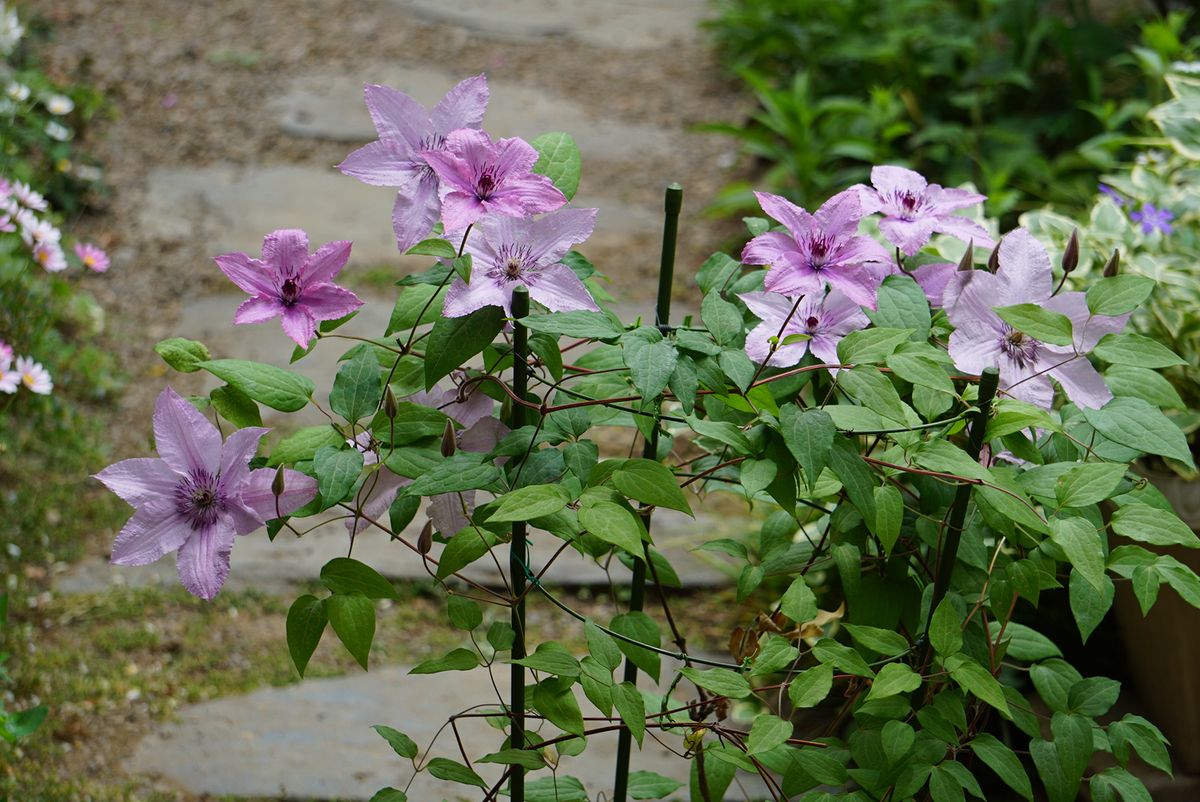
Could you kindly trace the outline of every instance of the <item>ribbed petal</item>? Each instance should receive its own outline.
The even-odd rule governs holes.
[[[979,374],[986,368],[998,365],[1001,354],[1001,336],[990,324],[975,321],[966,321],[952,333],[949,340],[948,351],[956,367],[968,373]]]
[[[954,237],[964,242],[973,242],[975,247],[989,250],[995,247],[994,241],[991,237],[986,228],[977,222],[961,215],[945,214],[934,218],[934,230]]]
[[[425,107],[403,92],[383,85],[365,84],[364,91],[366,106],[380,138],[398,140],[413,150],[422,146],[422,140],[432,133],[429,117]]]
[[[876,190],[872,187],[861,184],[856,184],[850,187],[846,191],[854,191],[858,193],[861,210],[864,216],[879,212],[884,208],[884,200]]]
[[[398,193],[393,207],[392,218],[393,230],[397,240],[398,249],[403,253],[429,235],[438,219],[440,207],[436,177],[418,182],[411,193],[402,192]]]
[[[409,179],[412,150],[399,141],[392,138],[374,141],[350,153],[337,167],[340,172],[370,185],[397,187],[405,183]]]
[[[218,490],[222,496],[235,497],[240,495],[242,487],[248,479],[250,471],[249,462],[254,457],[261,439],[270,429],[262,427],[247,427],[235,431],[226,440],[222,449]]]
[[[972,191],[955,188],[946,188],[933,184],[925,194],[926,200],[938,211],[942,213],[949,212],[981,203],[986,200],[986,196]]]
[[[759,364],[765,363],[773,367],[789,367],[801,362],[808,349],[808,341],[778,346],[772,354],[770,338],[778,336],[782,318],[760,323],[748,332],[746,338],[745,351],[751,360]]]
[[[958,327],[970,322],[987,321],[997,333],[1001,332],[999,317],[992,311],[992,307],[998,303],[1003,287],[1001,280],[996,276],[983,270],[955,271],[949,278],[943,290],[943,306],[951,323]]]
[[[132,506],[138,507],[163,498],[171,498],[182,476],[169,467],[164,460],[155,458],[135,458],[121,461],[109,466],[93,476],[102,482],[107,488]]]
[[[241,303],[235,313],[234,324],[239,325],[265,322],[279,316],[285,308],[277,295],[260,295],[251,298]]]
[[[478,165],[490,162],[494,165],[494,175],[497,181],[515,178],[522,178],[529,174],[538,158],[538,153],[528,142],[516,137],[499,139],[491,146],[491,151],[486,158],[475,162]]]
[[[796,260],[785,259],[773,264],[764,279],[764,288],[769,292],[792,296],[796,296],[819,292],[823,289],[824,283],[820,274]]]
[[[479,201],[473,192],[452,191],[442,195],[442,221],[445,229],[461,229],[479,220],[488,210],[483,203]]]
[[[333,284],[325,283],[305,288],[299,303],[314,319],[319,321],[339,319],[360,308],[364,303],[352,292]]]
[[[449,191],[456,190],[474,195],[474,177],[472,173],[472,165],[457,152],[447,149],[422,151],[420,155],[441,180],[440,194],[444,196]],[[481,132],[465,131],[455,133],[479,133]]]
[[[306,504],[315,497],[317,490],[316,480],[297,471],[284,469],[284,489],[278,500],[278,506],[272,488],[276,473],[275,468],[251,470],[248,481],[243,485],[240,495],[241,503],[264,520],[270,520],[282,515],[287,515]]]
[[[943,306],[943,299],[945,288],[957,269],[957,265],[950,263],[933,263],[918,267],[913,273],[913,277],[925,294],[933,308],[939,308]]]
[[[809,235],[815,229],[815,223],[812,216],[802,208],[797,206],[781,196],[763,192],[754,192],[763,211],[782,224],[797,238]]]
[[[301,305],[283,308],[281,315],[282,326],[285,334],[302,348],[306,348],[315,335],[316,326],[313,316]]]
[[[820,360],[823,364],[832,365],[840,364],[841,360],[837,352],[837,344],[841,338],[818,333],[808,343],[810,349],[816,358]],[[831,372],[836,373],[837,368],[830,368]]]
[[[833,289],[825,298],[821,308],[820,327],[824,333],[836,336],[838,339],[851,331],[862,329],[869,325],[870,321],[862,310],[860,305],[837,289]]]
[[[333,241],[320,246],[315,253],[307,257],[304,269],[301,275],[302,284],[306,287],[316,284],[330,282],[345,265],[350,255],[352,245],[351,241]]]
[[[1102,407],[1113,398],[1113,394],[1102,377],[1085,357],[1077,357],[1049,371],[1049,375],[1057,380],[1070,400],[1078,406],[1096,409]]]
[[[371,521],[378,521],[386,525],[388,521],[384,518],[402,485],[410,484],[412,480],[395,475],[385,468],[381,468],[367,477],[364,484],[368,491],[361,508],[362,516],[348,519],[343,523],[350,534],[356,534],[371,526]]]
[[[500,190],[490,201],[497,210],[511,202],[519,203],[521,211],[514,210],[502,212],[518,216],[551,212],[559,209],[567,203],[565,195],[545,176],[530,173],[518,179],[508,178]]]
[[[1051,264],[1046,250],[1027,229],[1019,228],[1010,232],[1001,239],[999,255],[999,267],[996,275],[1000,280],[999,294],[991,302],[991,306],[1004,306],[1022,303],[1042,303],[1050,298],[1052,287]]]
[[[1032,404],[1047,410],[1052,408],[1054,392],[1053,387],[1048,376],[1043,373],[1036,373],[1025,369],[1019,370],[1014,376],[1012,370],[1001,368],[1001,392],[1019,400]]]
[[[915,171],[902,167],[890,165],[880,165],[872,168],[871,175],[871,182],[880,194],[901,193],[907,192],[917,196],[925,192],[927,185],[926,179]]]
[[[499,215],[523,218],[534,212],[526,206],[526,197],[519,187],[510,187],[492,194],[488,199],[481,201],[481,205],[486,215]]]
[[[296,229],[286,229],[273,232],[264,239],[263,257],[269,268],[275,272],[280,281],[289,276],[299,276],[308,257],[308,237],[304,231]]]
[[[756,316],[766,323],[774,323],[777,327],[781,325],[796,302],[797,298],[790,298],[774,292],[746,292],[737,296],[747,307]]]
[[[766,232],[751,239],[745,246],[741,255],[741,261],[746,264],[761,265],[771,265],[778,262],[799,257],[799,248],[794,238],[782,232]]]
[[[930,239],[936,223],[932,218],[924,217],[913,220],[907,220],[889,217],[880,221],[879,226],[881,231],[888,241],[895,245],[907,256],[911,256],[917,253]]]
[[[1119,333],[1125,329],[1130,313],[1117,316],[1093,316],[1087,306],[1085,293],[1080,292],[1059,293],[1042,304],[1045,309],[1066,315],[1072,322],[1075,349],[1080,353],[1087,353],[1094,349],[1101,338],[1110,333]]]
[[[432,497],[427,508],[427,513],[437,530],[448,538],[470,524],[468,514],[473,513],[475,505],[474,501],[475,491],[465,491],[461,493],[448,493]],[[464,513],[464,504],[466,509]]]
[[[560,210],[544,216],[532,222],[529,245],[531,250],[531,259],[537,263],[546,260],[557,262],[574,245],[584,242],[593,233],[598,209],[586,209],[572,208]]]
[[[491,409],[486,416],[478,418],[467,428],[462,432],[459,438],[459,446],[465,451],[484,453],[491,451],[510,430],[508,426],[495,417],[491,417]]]
[[[828,282],[830,286],[839,290],[855,303],[872,309],[876,308],[877,295],[879,286],[878,277],[871,271],[861,266],[855,265],[821,271],[820,275]]]
[[[538,272],[528,285],[530,297],[546,306],[551,311],[560,312],[582,310],[599,311],[599,308],[583,283],[569,267],[561,263],[552,265]]]
[[[226,580],[230,569],[230,558],[234,537],[234,526],[227,516],[223,516],[214,525],[192,531],[191,535],[178,551],[177,568],[181,582],[190,593],[200,598],[210,601],[215,597]]]
[[[256,513],[243,504],[239,499],[228,500],[225,511],[228,515],[236,536],[244,536],[252,533],[263,527],[264,523],[263,519]]]
[[[444,317],[462,317],[486,306],[496,306],[507,307],[510,298],[495,283],[485,275],[473,275],[473,280],[469,285],[456,277],[447,292],[443,312]]]
[[[203,471],[215,477],[219,468],[221,452],[221,439],[216,427],[189,403],[168,386],[157,398],[153,421],[153,427],[157,451],[167,465],[180,474],[191,475]]]
[[[118,535],[113,545],[110,560],[111,564],[131,566],[148,564],[157,560],[167,553],[179,549],[193,531],[187,521],[176,512],[173,502],[168,499],[160,499],[140,507],[129,520]]]
[[[462,128],[480,128],[490,98],[485,76],[481,74],[462,81],[452,88],[430,112],[430,117],[434,131],[441,134],[447,134],[454,130]]]
[[[215,256],[214,260],[221,271],[238,287],[251,295],[266,294],[275,294],[276,288],[273,274],[263,261],[251,257],[244,253],[239,252]]]
[[[836,264],[857,264],[880,263],[888,266],[881,275],[880,280],[886,275],[894,272],[894,261],[890,252],[873,239],[865,236],[855,236],[847,239],[838,246],[835,257]]]
[[[825,234],[833,236],[839,236],[855,231],[863,214],[859,200],[859,195],[857,191],[844,190],[826,201],[813,215],[815,226]]]

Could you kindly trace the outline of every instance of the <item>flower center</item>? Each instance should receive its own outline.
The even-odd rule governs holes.
[[[497,248],[497,256],[493,268],[489,273],[489,277],[500,282],[506,282],[521,281],[528,284],[530,267],[533,267],[529,246],[515,243],[506,243]]]
[[[1012,329],[1006,325],[1001,345],[1001,350],[1019,367],[1023,368],[1036,362],[1041,344],[1040,342],[1018,331]]]
[[[280,298],[286,307],[292,307],[299,299],[301,292],[300,284],[293,278],[288,278],[283,283],[280,290]]]
[[[813,270],[820,270],[826,263],[834,248],[835,242],[830,238],[824,235],[817,235],[810,242],[811,266]]]
[[[818,318],[814,316],[809,316],[805,322],[806,329],[811,333],[815,331],[819,324]]]
[[[477,195],[480,200],[486,200],[490,198],[494,191],[497,183],[492,171],[484,169],[477,182]]]
[[[921,195],[908,191],[903,191],[894,196],[900,211],[899,216],[905,220],[912,220],[916,215],[921,205],[922,199]]]
[[[176,512],[185,518],[195,531],[215,524],[220,514],[225,508],[224,500],[218,492],[217,479],[206,471],[201,470],[181,480],[175,490]]]

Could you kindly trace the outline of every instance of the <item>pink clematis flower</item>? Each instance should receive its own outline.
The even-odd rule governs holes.
[[[527,287],[530,297],[553,311],[589,310],[598,311],[598,307],[583,283],[569,267],[559,261],[572,246],[586,240],[594,228],[597,209],[564,209],[535,219],[521,219],[499,216],[489,216],[480,221],[466,239],[464,251],[472,256],[471,280],[469,284],[456,277],[445,297],[444,316],[461,317],[485,306],[500,306],[510,315],[513,290],[519,285]],[[445,237],[455,244],[463,240],[463,232],[452,232]]]
[[[879,224],[882,234],[908,257],[916,254],[930,239],[934,232],[945,233],[966,242],[973,240],[978,247],[990,249],[995,245],[986,229],[978,223],[952,212],[985,201],[987,196],[961,189],[945,188],[935,184],[927,184],[926,179],[916,172],[902,167],[885,165],[873,167],[870,177],[874,186],[856,185],[850,189],[858,192],[864,213],[882,213],[884,217]]]
[[[745,350],[754,362],[775,367],[788,367],[798,364],[809,351],[826,364],[838,364],[837,344],[847,333],[867,327],[870,322],[861,307],[836,288],[824,296],[808,295],[799,300],[772,292],[750,292],[737,295],[762,322],[747,334]],[[789,335],[806,334],[810,339],[787,344],[782,343]],[[772,353],[771,338],[778,338],[778,344]]]
[[[521,217],[557,210],[568,201],[547,177],[530,172],[538,158],[537,150],[520,138],[500,139],[494,143],[485,132],[463,129],[448,135],[444,149],[423,152],[427,162],[440,179],[439,194],[442,205],[442,220],[446,231],[462,229],[488,214]]]
[[[448,134],[458,129],[479,129],[489,100],[485,76],[479,75],[460,82],[430,111],[403,92],[385,86],[368,84],[364,89],[367,107],[380,138],[351,153],[338,167],[341,172],[372,185],[397,187],[398,191],[393,210],[393,228],[401,253],[429,235],[439,217],[438,180],[428,164],[424,154],[444,148]]]
[[[349,258],[351,246],[350,241],[333,241],[322,246],[309,256],[307,234],[302,230],[289,229],[275,231],[264,239],[262,260],[237,252],[214,257],[217,265],[233,283],[253,296],[239,306],[234,319],[235,324],[257,323],[280,317],[284,333],[302,348],[307,347],[315,334],[317,321],[342,318],[362,306],[362,301],[353,293],[331,282]]]
[[[1083,292],[1052,293],[1051,263],[1045,248],[1024,228],[1008,233],[999,243],[999,268],[995,274],[980,270],[953,273],[945,287],[943,299],[947,316],[955,328],[949,340],[949,353],[960,370],[976,374],[991,366],[999,368],[1001,390],[1014,397],[1050,410],[1054,399],[1050,377],[1059,383],[1070,400],[1080,407],[1099,408],[1112,398],[1111,390],[1085,356],[1105,334],[1122,331],[1130,315],[1098,316],[1090,314]],[[1013,329],[994,312],[993,308],[1029,302],[1069,317],[1073,326],[1073,344],[1064,346],[1043,343]]]
[[[84,266],[95,272],[100,273],[106,272],[110,266],[110,259],[104,250],[91,243],[81,243],[74,246],[75,253]]]
[[[744,248],[741,259],[745,264],[770,265],[764,284],[766,291],[794,296],[819,293],[827,286],[836,288],[857,304],[874,309],[878,288],[888,271],[889,253],[869,237],[857,235],[858,222],[863,215],[858,194],[848,189],[828,200],[812,215],[780,196],[759,192],[756,196],[765,212],[785,226],[787,233],[771,231],[755,236]]]
[[[171,551],[177,551],[177,567],[182,584],[192,594],[208,601],[215,597],[228,576],[235,535],[246,535],[261,527],[265,521],[294,511],[316,496],[316,481],[291,469],[284,472],[284,490],[278,497],[272,491],[275,469],[249,469],[249,462],[267,428],[251,427],[237,430],[223,444],[217,428],[168,386],[158,398],[153,418],[156,445],[160,458],[127,459],[106,468],[94,476],[136,510],[114,541],[110,562],[117,565],[150,564]]]

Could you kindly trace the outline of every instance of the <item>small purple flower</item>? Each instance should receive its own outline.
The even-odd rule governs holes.
[[[284,332],[302,348],[306,348],[315,334],[317,321],[340,319],[362,306],[362,301],[353,293],[331,282],[349,258],[351,246],[350,241],[335,241],[323,245],[310,256],[308,252],[308,239],[305,231],[288,229],[275,231],[264,239],[262,260],[256,259],[240,252],[217,256],[214,260],[225,275],[237,286],[253,296],[239,306],[234,319],[235,324],[260,323],[280,316]]]
[[[1165,235],[1169,235],[1174,231],[1170,221],[1174,219],[1174,214],[1169,209],[1155,207],[1152,203],[1144,203],[1140,210],[1130,212],[1130,218],[1133,222],[1141,224],[1142,234],[1151,235],[1156,230],[1160,231]]]
[[[775,367],[788,367],[798,364],[809,350],[826,364],[838,364],[837,343],[851,331],[865,328],[870,322],[858,304],[835,288],[825,296],[808,295],[799,300],[771,292],[750,292],[737,295],[762,322],[747,334],[745,351],[754,362]],[[807,335],[810,339],[784,345],[785,338],[798,334]],[[771,338],[778,338],[778,344],[772,353]]]
[[[517,285],[526,286],[531,297],[552,311],[599,310],[583,283],[569,267],[559,261],[572,246],[586,240],[594,228],[597,209],[565,209],[534,219],[526,219],[489,215],[478,223],[467,238],[464,251],[472,255],[472,272],[469,284],[456,277],[446,296],[444,316],[461,317],[485,306],[500,306],[510,315],[512,294]],[[446,237],[453,243],[462,242],[463,232],[453,232]]]
[[[479,129],[489,100],[486,79],[482,74],[460,82],[430,111],[404,93],[386,86],[367,84],[364,89],[366,104],[380,138],[349,154],[338,167],[341,172],[372,185],[397,187],[398,191],[393,210],[393,227],[399,249],[402,253],[429,235],[439,216],[438,181],[423,154],[444,148],[447,136],[456,129]]]
[[[995,246],[986,229],[977,222],[952,212],[985,201],[987,196],[961,189],[945,188],[935,184],[928,184],[923,176],[906,168],[885,165],[873,167],[871,174],[873,187],[858,185],[850,189],[858,191],[864,213],[880,212],[884,215],[879,225],[884,236],[907,256],[915,255],[930,239],[934,232],[944,233],[966,242],[974,241],[977,246],[990,249]]]
[[[267,428],[249,427],[234,432],[223,444],[217,428],[168,386],[158,398],[153,418],[156,445],[160,458],[125,459],[94,475],[136,510],[115,540],[110,561],[118,566],[150,564],[171,551],[177,551],[177,565],[181,582],[190,593],[206,600],[214,598],[228,576],[234,537],[255,531],[266,521],[293,512],[316,496],[316,481],[291,469],[284,472],[284,490],[277,498],[271,489],[277,471],[270,469],[251,470],[248,464]]]
[[[1123,196],[1110,186],[1100,183],[1098,186],[1099,192],[1110,199],[1113,203],[1119,207],[1123,207],[1125,204],[1125,200]]]
[[[1088,309],[1084,292],[1067,292],[1052,296],[1051,262],[1045,248],[1024,228],[1007,233],[999,245],[999,267],[995,274],[982,270],[955,272],[946,285],[943,298],[947,316],[955,328],[949,340],[949,353],[958,369],[975,374],[992,365],[1000,370],[1000,389],[1011,396],[1049,410],[1054,396],[1050,378],[1057,380],[1070,400],[1080,407],[1099,408],[1112,398],[1112,393],[1086,356],[1104,335],[1121,331],[1130,315],[1093,316]],[[992,309],[1029,302],[1066,316],[1072,321],[1073,344],[1065,346],[1044,343],[1011,328]]]
[[[758,192],[756,196],[765,212],[784,225],[788,233],[771,231],[755,236],[744,248],[741,259],[745,264],[770,265],[763,287],[770,292],[794,296],[821,293],[826,285],[838,289],[857,304],[874,309],[879,285],[886,274],[890,255],[870,237],[857,235],[858,222],[863,215],[857,192],[847,190],[831,198],[813,215],[780,196]]]
[[[556,210],[568,201],[547,177],[530,172],[538,158],[537,150],[520,138],[507,138],[493,142],[485,132],[463,128],[447,136],[444,149],[424,151],[423,155],[440,180],[439,195],[441,200],[444,229],[448,231],[462,229],[490,213],[513,217],[523,217]]]

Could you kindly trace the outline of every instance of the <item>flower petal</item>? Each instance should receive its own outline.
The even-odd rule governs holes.
[[[448,537],[456,533],[470,524],[468,515],[474,512],[475,505],[474,501],[475,491],[465,491],[461,493],[447,493],[432,497],[426,511],[428,516],[432,520],[437,531]]]
[[[861,265],[847,265],[836,268],[824,270],[819,275],[825,279],[831,287],[841,290],[850,300],[861,306],[865,306],[873,310],[876,308],[877,297],[880,281],[877,275],[872,271]]]
[[[1045,309],[1066,315],[1072,321],[1074,346],[1079,353],[1087,353],[1094,349],[1101,338],[1110,333],[1119,333],[1123,331],[1130,316],[1129,312],[1118,316],[1093,316],[1087,306],[1085,293],[1080,292],[1065,292],[1052,297],[1042,305]]]
[[[302,229],[283,229],[271,233],[264,239],[263,250],[264,260],[280,281],[285,277],[294,277],[299,276],[308,257],[308,236]]]
[[[931,185],[925,193],[926,200],[940,213],[949,212],[984,202],[988,198],[984,195],[967,190],[956,188],[947,188],[937,185]]]
[[[779,335],[782,318],[768,322],[762,322],[749,331],[746,337],[745,350],[750,359],[758,364],[766,363],[773,367],[789,367],[801,362],[808,349],[808,341],[776,346],[772,354],[770,339]]]
[[[214,260],[221,271],[238,287],[251,295],[266,294],[270,295],[277,293],[272,271],[263,261],[250,257],[246,253],[236,252],[214,257]]]
[[[975,247],[990,250],[996,246],[987,229],[979,223],[969,218],[960,215],[944,214],[933,219],[934,230],[954,237],[964,242],[973,242]]]
[[[870,324],[870,320],[862,310],[861,306],[837,289],[832,289],[825,298],[821,306],[821,328],[824,334],[836,335],[838,339],[851,331],[865,328]]]
[[[193,531],[185,519],[176,512],[171,500],[160,499],[140,507],[129,520],[118,535],[113,544],[110,562],[115,565],[132,566],[153,563],[167,553],[179,549]]]
[[[372,120],[381,139],[399,140],[413,150],[422,147],[422,140],[432,133],[428,114],[425,107],[403,92],[384,85],[366,84],[364,88],[365,103]]]
[[[824,285],[821,274],[813,270],[806,264],[798,259],[785,259],[773,264],[764,279],[764,288],[769,292],[792,296],[806,295],[819,292],[823,289]]]
[[[188,402],[168,386],[157,398],[153,420],[153,426],[157,452],[170,468],[181,474],[193,475],[203,471],[214,477],[219,469],[221,453],[221,439],[217,428]]]
[[[571,208],[558,210],[533,221],[527,243],[530,249],[530,259],[537,264],[544,261],[557,262],[572,246],[583,242],[589,238],[594,230],[598,209]]]
[[[1070,400],[1078,406],[1097,409],[1102,407],[1113,398],[1113,394],[1102,377],[1085,357],[1078,357],[1048,371],[1049,375],[1057,380]]]
[[[132,506],[141,506],[159,499],[171,498],[181,477],[168,466],[161,458],[135,458],[123,460],[107,467],[95,475],[107,488]]]
[[[1027,229],[1019,228],[1010,232],[1002,238],[999,248],[999,267],[995,276],[1000,279],[998,295],[992,299],[991,306],[1004,306],[1022,303],[1042,303],[1050,298],[1052,289],[1051,265],[1047,251]]]
[[[285,334],[302,348],[306,348],[315,335],[316,325],[314,318],[301,304],[290,307],[284,307],[281,314],[281,322]]]
[[[815,226],[814,217],[802,208],[797,206],[781,196],[763,192],[754,192],[763,211],[785,226],[792,235],[797,238],[807,235],[812,232]]]
[[[917,253],[930,239],[935,226],[935,221],[928,217],[923,217],[913,220],[905,220],[898,218],[889,217],[879,221],[879,228],[888,241],[895,245],[907,256],[911,256]]]
[[[192,531],[191,535],[179,550],[177,557],[177,568],[180,580],[188,592],[209,602],[215,597],[226,580],[230,569],[230,558],[234,537],[234,528],[227,515],[212,525]]]
[[[741,261],[746,264],[761,265],[772,265],[778,262],[800,258],[799,246],[794,238],[782,232],[766,232],[751,239],[742,250]]]
[[[361,511],[362,515],[347,519],[344,524],[350,534],[354,535],[371,526],[372,521],[388,522],[382,517],[387,513],[399,490],[403,486],[412,482],[413,480],[397,476],[385,468],[381,468],[367,477],[364,483],[367,493],[362,502]]]
[[[392,215],[393,230],[397,240],[398,249],[403,253],[429,235],[438,219],[440,208],[436,177],[430,176],[417,183],[411,192],[399,192],[394,203]]]
[[[370,185],[399,187],[410,179],[413,156],[412,150],[398,140],[392,139],[384,139],[374,141],[350,153],[337,167],[340,172]]]
[[[765,322],[775,324],[777,328],[782,324],[798,299],[787,297],[778,293],[770,292],[745,292],[737,296],[747,307],[752,313]]]
[[[826,235],[837,237],[856,231],[860,220],[863,215],[858,192],[845,190],[828,199],[813,215],[814,223]]]
[[[598,306],[583,283],[570,267],[560,263],[545,268],[530,276],[527,284],[530,296],[552,311],[559,312],[582,310],[599,311]]]
[[[334,284],[325,283],[305,288],[298,305],[303,307],[315,320],[335,320],[343,317],[360,308],[364,304],[354,293]]]
[[[239,497],[242,504],[252,511],[265,521],[273,519],[281,515],[288,515],[308,503],[315,497],[317,490],[316,480],[297,471],[284,469],[284,489],[277,502],[273,490],[276,468],[252,470],[247,481],[243,486]]]
[[[451,191],[441,196],[443,225],[446,230],[461,229],[477,221],[490,210],[472,193],[457,191]]]
[[[986,368],[997,366],[1001,353],[1001,337],[998,331],[987,323],[968,319],[950,335],[948,351],[956,367],[968,373],[979,374]]]
[[[443,312],[444,317],[462,317],[486,306],[499,306],[507,310],[510,297],[499,288],[496,283],[485,275],[475,274],[470,284],[465,283],[460,278],[456,277],[447,292]]]
[[[261,439],[270,429],[262,427],[246,427],[233,432],[226,440],[222,449],[218,488],[221,494],[234,497],[240,495],[241,488],[248,479],[250,471],[249,462],[254,457]]]
[[[918,267],[913,273],[913,277],[925,294],[933,308],[939,308],[943,306],[943,299],[945,288],[957,269],[957,265],[950,263],[933,263]]]
[[[277,295],[260,295],[248,299],[240,304],[237,310],[233,321],[235,325],[260,323],[265,322],[279,316],[285,308]]]
[[[485,75],[481,74],[462,81],[452,88],[430,112],[430,117],[434,131],[444,135],[461,128],[480,128],[489,98],[489,93]]]
[[[956,271],[948,279],[943,289],[942,303],[950,322],[957,327],[971,321],[976,322],[987,321],[999,333],[1001,321],[992,309],[1000,297],[1002,290],[1002,282],[998,277],[984,270]]]
[[[459,440],[460,447],[465,451],[484,453],[491,451],[510,430],[508,426],[495,417],[491,417],[491,409],[486,416],[479,417],[461,433]],[[476,395],[484,395],[482,392]]]
[[[351,241],[333,241],[320,246],[316,252],[306,258],[304,268],[301,274],[301,282],[305,287],[316,284],[330,282],[345,265],[350,255],[352,245]]]
[[[925,192],[927,185],[926,179],[918,173],[912,170],[898,166],[890,165],[881,165],[871,168],[871,182],[881,195],[908,193],[919,196]]]

